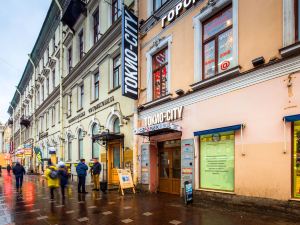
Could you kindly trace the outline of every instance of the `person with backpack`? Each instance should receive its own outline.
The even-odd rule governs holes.
[[[11,167],[9,163],[7,166],[7,170],[9,177],[10,175]]]
[[[50,189],[51,200],[55,199],[54,198],[54,190],[59,187],[59,184],[58,171],[56,167],[57,166],[52,165],[52,163],[49,163],[49,165],[45,172],[45,176],[47,180],[48,184],[48,186]]]
[[[59,168],[58,171],[58,175],[60,183],[61,193],[63,199],[65,199],[65,189],[68,183],[68,174],[67,169],[64,163],[63,162],[59,162],[58,164]]]
[[[15,175],[16,181],[16,187],[17,189],[22,188],[23,179],[23,175],[25,175],[25,173],[26,173],[24,168],[18,161],[15,166],[13,168],[13,174]]]
[[[94,189],[93,190],[99,191],[100,189],[100,182],[99,178],[101,171],[101,164],[97,161],[99,160],[95,158],[94,161],[94,163],[91,169],[92,176],[94,185]]]
[[[88,167],[85,163],[85,159],[81,159],[76,168],[76,170],[78,177],[78,193],[83,193],[85,194],[89,192],[86,192],[85,188],[85,184],[87,173]]]

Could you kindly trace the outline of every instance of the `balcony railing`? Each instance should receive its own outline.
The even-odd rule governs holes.
[[[23,115],[20,120],[20,125],[22,125],[26,127],[27,129],[30,125],[30,121],[29,118]]]

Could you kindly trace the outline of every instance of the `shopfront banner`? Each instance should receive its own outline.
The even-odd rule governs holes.
[[[27,156],[32,156],[32,144],[28,143],[26,144],[24,144],[24,155]]]
[[[294,189],[293,187],[294,192],[293,194],[295,198],[300,198],[300,121],[296,121],[294,127],[294,140],[293,163],[294,166],[293,171],[293,177]]]
[[[165,122],[167,123],[162,123],[149,126],[143,127],[138,128],[134,130],[134,134],[137,135],[142,135],[150,132],[157,131],[165,129],[167,129],[175,131],[180,131],[182,130],[181,126],[171,123]]]
[[[206,189],[210,189],[226,191],[234,191],[234,132],[230,132],[230,133],[206,135],[207,136],[201,136],[200,145],[200,187]]]
[[[34,147],[35,154],[37,158],[39,163],[42,163],[42,152],[40,148],[38,147]]]
[[[124,5],[122,15],[122,95],[135,100],[138,99],[138,18]]]

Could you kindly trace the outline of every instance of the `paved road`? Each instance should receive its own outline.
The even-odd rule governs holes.
[[[52,224],[63,224],[67,225],[80,224],[123,225],[121,224],[138,225],[233,225],[293,225],[300,224],[300,222],[279,218],[275,215],[271,216],[266,216],[259,214],[246,213],[209,207],[185,207],[180,198],[172,195],[162,194],[127,194],[124,198],[115,191],[104,194],[98,192],[94,193],[90,192],[86,195],[76,193],[76,185],[70,185],[66,200],[63,202],[58,194],[54,202],[49,201],[49,191],[44,180],[38,176],[26,176],[24,184],[21,193],[16,191],[14,185],[14,176],[8,176],[4,170],[3,175],[0,179],[0,225],[5,224],[28,224],[32,225],[37,224],[41,225]]]

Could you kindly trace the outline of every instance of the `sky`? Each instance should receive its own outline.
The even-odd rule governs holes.
[[[46,15],[51,2],[51,0],[0,0],[1,5],[0,10],[0,86],[0,122],[5,123],[9,117],[7,110],[15,92],[15,86],[18,85],[28,60],[28,53],[31,53]]]

